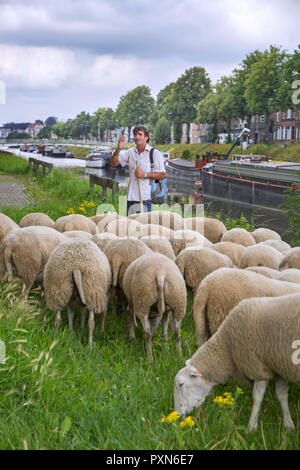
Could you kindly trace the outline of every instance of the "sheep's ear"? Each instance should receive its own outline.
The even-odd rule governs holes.
[[[190,371],[190,375],[193,376],[199,376],[203,375],[196,369],[194,368]]]
[[[186,361],[186,368],[187,366],[190,370],[190,375],[193,376],[201,376],[202,374],[191,364],[190,359]]]

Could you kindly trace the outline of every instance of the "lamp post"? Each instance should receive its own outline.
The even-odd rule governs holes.
[[[170,120],[172,113],[170,112],[168,112],[168,144],[172,143],[171,142],[171,138],[170,131],[171,131]]]
[[[273,98],[269,98],[268,101],[268,107],[267,114],[268,112],[267,125],[267,142],[269,145],[270,141],[270,107],[271,103],[273,100]]]

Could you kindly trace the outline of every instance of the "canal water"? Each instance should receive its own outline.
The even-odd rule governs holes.
[[[223,220],[228,217],[232,219],[240,218],[243,214],[250,224],[260,227],[265,227],[277,231],[285,242],[290,242],[292,238],[286,233],[289,228],[289,220],[285,214],[280,210],[272,209],[244,204],[223,199],[203,196],[201,192],[201,186],[167,177],[168,195],[167,203],[191,204],[194,206],[197,204],[204,204],[204,210],[210,216],[215,216],[219,214]],[[86,178],[90,173],[98,176],[111,178],[119,182],[120,189],[126,189],[128,184],[128,170],[124,169],[107,168],[103,169],[94,169],[86,168]]]

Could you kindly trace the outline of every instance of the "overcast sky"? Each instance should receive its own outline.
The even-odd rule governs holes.
[[[227,75],[240,64],[246,54],[256,49],[264,50],[272,44],[283,47],[291,53],[300,42],[299,26],[300,0],[153,0],[0,0],[0,78],[6,85],[6,104],[0,104],[0,122],[45,120],[51,114],[63,120],[74,117],[83,110],[92,113],[99,107],[117,107],[120,97],[138,85],[148,85],[155,99],[160,89],[183,74],[186,69],[195,66],[204,66],[214,84],[222,75]]]

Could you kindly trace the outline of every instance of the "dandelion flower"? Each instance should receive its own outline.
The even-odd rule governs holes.
[[[167,422],[172,423],[176,421],[180,418],[179,414],[175,411],[171,413],[170,413],[167,418],[166,417]]]

